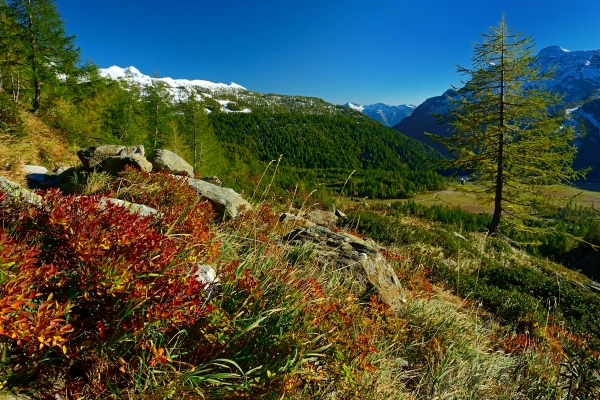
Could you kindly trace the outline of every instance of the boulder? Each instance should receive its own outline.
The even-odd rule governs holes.
[[[135,155],[144,156],[144,147],[141,145],[132,146],[110,145],[102,145],[98,146],[94,146],[86,149],[79,150],[77,154],[85,169],[91,172],[98,168],[102,167],[102,163],[109,157],[119,157]]]
[[[32,165],[24,165],[23,169],[26,175],[27,180],[31,181],[40,182],[44,182],[46,179],[46,175],[48,172],[47,168],[42,166]]]
[[[120,199],[108,198],[103,198],[98,202],[103,209],[108,203],[117,205],[125,208],[132,213],[145,217],[157,214],[157,210],[142,204],[133,203],[125,201]]]
[[[243,199],[241,195],[229,188],[223,188],[199,179],[189,179],[188,180],[189,186],[193,188],[200,196],[209,200],[213,203],[215,210],[222,218],[236,218],[239,214],[251,209],[252,207],[247,201]]]
[[[221,185],[222,187],[222,182],[217,176],[214,175],[210,176],[205,176],[199,179],[208,182],[220,187]]]
[[[307,219],[317,225],[323,226],[331,228],[335,227],[339,218],[334,213],[325,211],[317,210],[313,210],[306,215],[306,219]]]
[[[57,187],[59,183],[58,181],[58,177],[48,173],[48,169],[42,166],[32,165],[24,165],[23,169],[26,175],[27,183],[28,187],[32,189],[46,189],[50,187]]]
[[[300,246],[309,245],[314,251],[322,262],[333,271],[340,271],[350,279],[352,289],[359,297],[373,287],[381,300],[397,313],[402,313],[405,308],[405,300],[402,287],[394,271],[378,250],[376,244],[371,240],[364,240],[352,235],[341,232],[337,233],[320,226],[295,229],[283,238],[284,243],[294,246]]]
[[[304,226],[315,226],[316,224],[292,213],[284,213],[280,215],[279,220],[282,224],[291,224],[296,223],[297,225]]]
[[[59,180],[60,183],[64,183],[71,182],[73,177],[76,175],[78,171],[76,167],[73,167],[69,166],[67,167],[60,167],[56,169],[53,173],[54,175],[58,176]]]
[[[165,171],[171,174],[191,177],[194,178],[193,167],[189,164],[181,157],[175,153],[164,149],[155,149],[146,159],[151,163],[154,170],[159,171]]]
[[[0,191],[8,195],[8,198],[20,201],[24,201],[33,204],[39,204],[41,201],[41,197],[38,195],[5,178],[0,176]]]
[[[118,156],[110,157],[104,160],[102,164],[102,170],[112,175],[116,175],[124,170],[126,166],[132,166],[137,169],[144,172],[148,172],[152,171],[152,164],[148,161],[142,155],[136,154],[124,156]]]

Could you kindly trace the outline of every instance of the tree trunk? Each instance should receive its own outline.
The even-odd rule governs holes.
[[[31,60],[32,64],[32,70],[34,77],[34,86],[33,111],[34,115],[38,113],[40,107],[41,87],[41,82],[39,78],[36,43],[34,32],[33,19],[31,13],[28,16],[29,21],[28,22],[29,28],[30,42],[32,58]],[[31,0],[28,0],[29,6],[31,10]]]
[[[193,166],[195,170],[197,166],[197,134],[196,117],[196,113],[194,109],[193,114],[193,153],[194,151],[193,160]]]
[[[496,236],[498,233],[498,229],[501,219],[502,212],[503,180],[504,137],[505,115],[505,100],[504,98],[505,94],[504,85],[505,87],[504,38],[504,31],[503,33],[501,52],[500,101],[499,127],[498,144],[497,169],[493,217],[487,233],[488,236]]]

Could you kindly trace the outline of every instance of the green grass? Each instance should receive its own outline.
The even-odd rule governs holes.
[[[459,208],[466,211],[475,213],[492,212],[491,208],[484,207],[473,194],[465,193],[459,191],[456,186],[449,186],[447,189],[439,191],[432,191],[420,193],[409,199],[388,199],[384,200],[374,199],[360,199],[362,203],[365,203],[371,206],[378,206],[383,205],[397,201],[407,201],[411,200],[426,206],[443,205]],[[555,193],[558,197],[576,197],[576,204],[598,209],[600,208],[600,184],[596,183],[581,183],[576,186],[568,188],[565,192]],[[344,197],[340,203],[349,206],[357,202],[348,197]],[[467,183],[468,187],[473,185]]]

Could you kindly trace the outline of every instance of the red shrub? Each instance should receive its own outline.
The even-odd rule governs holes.
[[[29,246],[20,245],[6,235],[4,229],[0,226],[0,335],[15,342],[24,348],[28,354],[32,354],[36,350],[57,346],[66,351],[63,347],[72,326],[64,321],[69,310],[69,300],[61,302],[53,300],[53,292],[48,293],[48,282],[59,276],[59,269],[52,265],[40,264],[36,256],[41,252]]]
[[[149,323],[156,325],[153,329],[168,329],[174,326],[191,326],[209,310],[202,288],[193,275],[193,266],[199,262],[210,262],[217,253],[217,246],[207,224],[212,218],[212,211],[203,204],[175,204],[163,207],[159,218],[150,217],[142,218],[116,205],[101,206],[95,197],[65,197],[55,191],[47,191],[40,206],[11,203],[0,203],[0,224],[10,228],[11,235],[18,241],[36,245],[41,251],[24,251],[14,242],[3,236],[3,254],[8,261],[2,261],[3,272],[14,257],[20,261],[8,275],[11,280],[0,289],[3,299],[2,317],[3,329],[19,344],[33,340],[43,327],[43,344],[54,345],[65,343],[69,329],[63,324],[70,306],[69,322],[77,339],[66,344],[72,352],[82,343],[104,338],[116,332],[120,334],[139,331]],[[27,301],[28,313],[9,313],[7,307],[19,308],[14,301]],[[56,300],[36,303],[32,299],[45,299],[52,295]],[[20,339],[15,330],[28,333]]]

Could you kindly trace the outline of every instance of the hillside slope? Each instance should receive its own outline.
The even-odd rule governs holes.
[[[184,181],[165,174],[144,174],[132,170],[110,180],[107,194],[158,208],[157,218],[142,218],[120,207],[98,207],[96,198],[82,195],[66,196],[50,191],[42,193],[42,206],[0,201],[0,269],[22,272],[3,275],[9,284],[0,286],[0,293],[12,306],[0,309],[0,328],[14,336],[0,334],[0,381],[5,389],[34,398],[67,393],[83,398],[279,398],[300,399],[481,398],[498,400],[510,398],[563,399],[569,386],[596,395],[595,381],[582,380],[580,372],[597,373],[599,342],[600,296],[588,279],[551,262],[524,254],[504,241],[458,230],[457,226],[429,222],[395,208],[368,209],[358,205],[344,210],[349,216],[333,231],[375,239],[383,261],[393,269],[404,289],[405,311],[392,311],[372,289],[356,291],[356,283],[308,242],[298,246],[285,237],[303,222],[281,223],[279,213],[290,210],[290,201],[254,204],[254,209],[235,220],[216,221],[210,205],[198,199]],[[212,267],[219,279],[199,282],[194,269]],[[18,301],[17,283],[32,298],[30,306]],[[18,331],[9,322],[15,312],[21,317]],[[326,245],[333,248],[344,246],[331,238]]]

